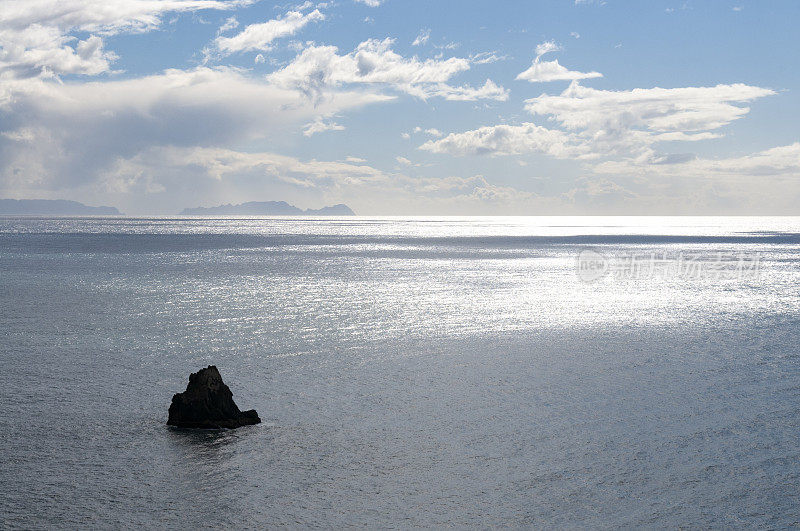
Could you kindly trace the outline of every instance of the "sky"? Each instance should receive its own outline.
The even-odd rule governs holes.
[[[0,0],[0,197],[62,199],[114,206],[131,215],[174,214],[186,207],[281,199],[306,209],[342,203],[365,215],[800,215],[800,32],[800,3],[796,0],[543,0],[539,1],[339,0],[329,2],[281,3],[253,0]]]

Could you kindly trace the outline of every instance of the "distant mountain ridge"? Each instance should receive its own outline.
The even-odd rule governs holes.
[[[103,216],[108,215],[122,215],[115,207],[101,206],[96,207],[88,206],[76,201],[64,200],[24,199],[19,200],[15,199],[0,199],[0,215],[27,215],[50,216],[70,216],[93,215]]]
[[[318,209],[308,209],[304,210],[289,204],[284,201],[268,201],[266,202],[248,202],[236,205],[228,204],[211,207],[200,207],[184,209],[179,215],[192,215],[199,216],[218,215],[251,216],[352,216],[356,214],[345,204],[339,204]]]

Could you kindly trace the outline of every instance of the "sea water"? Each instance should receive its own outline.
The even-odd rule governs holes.
[[[0,524],[10,528],[75,527],[451,526],[747,526],[786,527],[800,524],[800,218],[360,218],[321,219],[0,218]],[[264,423],[232,431],[180,431],[164,425],[172,394],[185,390],[189,373],[215,363],[242,409],[256,408]]]

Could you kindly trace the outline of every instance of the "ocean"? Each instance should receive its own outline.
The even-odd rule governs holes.
[[[0,528],[158,528],[306,526],[433,527],[791,527],[800,523],[800,218],[265,218],[0,218],[0,456]],[[241,409],[257,409],[264,423],[231,431],[182,431],[165,426],[171,395],[185,389],[189,373],[216,364]]]

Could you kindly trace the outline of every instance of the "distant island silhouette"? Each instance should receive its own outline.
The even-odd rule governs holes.
[[[76,201],[63,200],[25,199],[0,199],[0,215],[27,215],[50,216],[72,216],[93,215],[97,216],[116,215],[123,215],[114,207],[102,206],[92,207]]]
[[[184,209],[179,215],[207,216],[212,215],[255,216],[352,216],[356,214],[345,204],[339,204],[318,209],[301,209],[282,201],[268,201],[266,202],[248,202],[236,205],[228,204],[212,207],[200,207]]]

